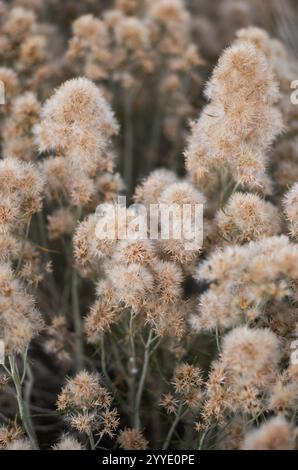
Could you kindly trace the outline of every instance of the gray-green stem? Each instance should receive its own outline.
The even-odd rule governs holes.
[[[10,372],[11,377],[13,381],[15,387],[19,413],[22,424],[25,431],[29,439],[34,450],[38,450],[38,446],[37,441],[31,420],[29,408],[29,404],[30,394],[32,382],[32,376],[30,371],[29,378],[29,385],[26,391],[26,401],[24,400],[23,395],[22,385],[17,365],[15,356],[9,356]]]
[[[79,281],[78,274],[73,267],[72,274],[72,288],[71,292],[72,298],[72,308],[74,325],[75,333],[75,347],[77,366],[77,370],[81,370],[83,368],[84,364],[83,338],[82,320],[81,318],[79,300],[78,289],[79,285]]]
[[[124,155],[124,177],[127,189],[128,196],[131,195],[133,180],[133,128],[131,108],[132,104],[132,95],[130,92],[126,92],[124,99],[125,126],[125,130]]]
[[[136,395],[134,414],[134,426],[136,429],[140,429],[141,425],[140,414],[140,409],[142,397],[145,381],[147,375],[149,363],[150,355],[150,348],[152,340],[153,331],[151,328],[150,330],[147,341],[145,347],[144,355],[143,364],[141,375]]]
[[[169,446],[174,432],[180,420],[182,413],[183,405],[184,404],[180,403],[175,419],[172,424],[169,430],[164,443],[162,450],[167,450]]]

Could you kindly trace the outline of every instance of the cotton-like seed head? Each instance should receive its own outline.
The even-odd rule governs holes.
[[[74,36],[79,39],[83,47],[97,47],[106,45],[108,39],[107,35],[107,31],[104,22],[90,14],[85,15],[81,16],[75,20],[72,27]]]
[[[26,161],[32,161],[36,154],[35,142],[33,137],[32,128],[37,122],[39,118],[40,105],[35,94],[30,92],[26,92],[13,100],[12,103],[10,116],[5,120],[3,132],[3,154],[4,158],[8,157]]]
[[[40,151],[49,150],[61,150],[66,153],[75,152],[89,158],[93,158],[93,153],[98,154],[98,151],[104,150],[107,144],[107,140],[118,131],[118,125],[110,108],[99,89],[90,81],[84,77],[67,81],[59,88],[51,98],[49,98],[42,109],[41,118],[41,124],[35,128],[36,136]]]
[[[278,417],[271,418],[268,422],[263,424],[260,428],[252,431],[247,434],[242,445],[242,449],[247,450],[291,450],[295,449],[297,434],[297,430],[281,416],[276,416]]]
[[[267,304],[269,300],[279,302],[290,297],[294,298],[295,293],[290,286],[297,277],[298,252],[296,245],[289,242],[288,238],[284,236],[266,237],[256,242],[251,242],[242,246],[229,246],[222,250],[217,250],[198,268],[197,280],[210,282],[209,289],[200,297],[199,319],[193,319],[193,326],[211,328],[220,327],[227,328],[239,324],[242,315],[255,319],[264,315],[267,310]]]
[[[12,104],[12,110],[11,112],[15,121],[20,124],[22,123],[26,127],[34,125],[39,117],[40,109],[40,104],[35,93],[31,92],[27,92],[17,96]]]
[[[96,237],[97,219],[95,215],[90,215],[77,226],[73,239],[75,258],[78,264],[79,268],[83,270],[82,275],[88,275],[88,268],[91,268],[91,274],[97,271],[98,267],[98,261],[103,259],[112,255],[116,243],[114,240],[106,239],[100,239]],[[86,272],[84,273],[85,268]]]
[[[19,41],[23,39],[27,35],[31,32],[34,25],[36,19],[33,11],[27,10],[21,7],[14,7],[9,13],[9,15],[4,25],[4,29],[7,34],[14,40]]]
[[[71,343],[72,335],[68,329],[67,320],[64,315],[55,315],[52,319],[50,325],[46,327],[47,338],[44,344],[44,348],[46,352],[54,356],[60,364],[69,364],[71,361],[69,350],[69,346]]]
[[[4,193],[9,194],[12,200],[19,204],[19,210],[20,214],[27,216],[27,217],[40,210],[42,203],[42,192],[44,183],[41,172],[34,166],[28,163],[18,161],[15,159],[6,158],[0,162],[0,176],[1,190]]]
[[[241,29],[236,32],[236,36],[239,40],[239,42],[247,41],[252,43],[256,47],[261,50],[268,60],[272,60],[272,48],[270,43],[271,39],[266,31],[257,27],[251,26],[249,27]]]
[[[148,447],[148,442],[144,437],[140,431],[134,428],[126,428],[120,432],[118,438],[118,442],[121,448],[125,450],[146,450]]]
[[[267,384],[271,382],[274,374],[276,373],[281,356],[280,344],[276,335],[268,329],[251,329],[245,326],[241,326],[234,329],[223,338],[222,351],[222,361],[225,366],[232,374],[237,376],[241,380],[247,383],[263,384]]]
[[[224,51],[205,90],[205,94],[211,102],[206,106],[197,122],[192,127],[192,131],[185,154],[187,168],[194,180],[211,191],[213,181],[211,177],[219,171],[228,171],[235,181],[245,186],[256,188],[265,188],[267,159],[266,150],[283,128],[281,114],[275,105],[279,98],[278,84],[273,75],[272,69],[262,52],[251,43],[246,41],[237,43]]]
[[[182,271],[180,267],[176,264],[171,262],[163,261],[156,261],[153,266],[156,289],[156,293],[161,302],[172,303],[176,301],[182,294],[182,284],[184,276]]]
[[[25,291],[20,281],[15,279],[10,264],[0,264],[0,327],[5,338],[5,349],[7,354],[18,354],[23,352],[30,342],[42,329],[44,325],[42,318],[35,306],[33,297]]]
[[[160,197],[165,188],[170,184],[174,183],[177,179],[175,174],[168,170],[163,169],[159,169],[152,172],[147,179],[142,182],[136,189],[134,196],[134,200],[139,203],[150,204],[156,204],[160,202]]]
[[[150,9],[150,15],[156,20],[161,22],[162,24],[174,27],[174,25],[180,25],[184,23],[188,23],[190,18],[188,13],[182,0],[160,0],[152,2]]]
[[[137,11],[139,4],[138,0],[116,0],[115,7],[116,5],[116,9],[118,9],[124,12],[127,16],[130,15],[134,14]]]
[[[93,257],[92,249],[92,245],[91,241],[94,236],[96,225],[96,220],[94,216],[90,216],[79,224],[74,235],[73,241],[74,247],[74,254],[77,261],[83,265],[87,264],[87,263],[92,261],[92,255]]]
[[[197,389],[203,385],[202,374],[201,370],[199,368],[186,363],[183,363],[176,368],[173,379],[173,384],[176,392],[181,395],[185,397],[190,393],[192,389]]]
[[[100,383],[99,376],[96,374],[89,373],[86,371],[81,371],[73,379],[68,379],[66,384],[59,395],[57,403],[58,410],[62,411],[73,410],[77,411],[84,410],[91,410],[100,406],[104,408],[110,405],[110,399],[109,395]]]
[[[160,402],[160,406],[161,406],[165,409],[167,413],[172,414],[172,413],[176,413],[179,403],[179,402],[175,397],[175,396],[170,393],[163,395]]]
[[[174,222],[172,225],[175,228],[171,229],[171,225],[170,226],[170,234],[169,239],[165,239],[160,241],[159,246],[161,251],[167,259],[176,263],[183,267],[184,271],[189,274],[193,275],[196,267],[196,262],[200,251],[202,247],[197,241],[196,239],[188,240],[182,235],[180,238],[180,232],[179,232],[179,239],[176,238],[175,231],[176,231],[175,226],[178,226],[179,231],[181,227],[181,217],[177,216],[174,220]],[[192,224],[192,234],[196,228]],[[190,222],[188,225],[190,226]]]
[[[15,422],[13,426],[4,426],[4,425],[0,427],[0,449],[5,449],[15,441],[21,439],[22,431],[21,427],[19,427]]]
[[[180,182],[176,182],[172,184],[165,188],[161,195],[161,202],[168,204],[176,204],[180,205],[187,204],[205,204],[205,199],[204,195],[194,188],[190,182],[184,181]]]
[[[0,231],[2,232],[6,232],[14,226],[17,221],[17,217],[19,216],[19,209],[17,203],[11,197],[3,195],[3,196],[0,202]]]
[[[99,428],[99,422],[98,417],[96,412],[86,412],[80,413],[71,414],[67,416],[67,421],[71,428],[80,433],[88,435]]]
[[[142,304],[146,303],[147,296],[154,286],[154,279],[149,269],[137,263],[132,263],[128,265],[119,265],[111,266],[108,271],[107,274],[108,279],[115,291],[115,296],[119,302],[124,304],[125,306],[130,307],[137,311]]]
[[[290,243],[288,237],[283,236],[268,237],[256,242],[253,241],[243,246],[229,246],[222,250],[217,250],[205,261],[200,265],[196,278],[200,280],[204,279],[209,282],[216,281],[231,283],[239,281],[240,273],[249,272],[249,277],[246,275],[246,282],[258,281],[264,283],[268,280],[272,280],[282,275],[295,278],[297,272],[295,268],[295,263],[298,255],[295,245]],[[261,266],[265,259],[267,259],[267,263]]]
[[[135,17],[123,17],[117,24],[115,32],[116,40],[119,45],[128,49],[135,50],[143,49],[147,47],[148,43],[148,36],[145,24],[142,21]]]
[[[161,301],[159,294],[153,293],[146,303],[146,322],[150,324],[158,336],[163,337],[167,337],[180,340],[184,337],[187,332],[186,318],[190,313],[192,309],[192,304],[187,300],[179,298],[172,302]]]
[[[29,439],[25,438],[20,438],[12,441],[6,448],[6,450],[13,451],[17,450],[22,451],[29,450],[33,450],[32,445]]]
[[[227,205],[216,214],[216,221],[220,235],[226,240],[233,241],[233,243],[243,243],[265,237],[277,235],[280,230],[280,221],[278,211],[272,204],[263,200],[258,196],[254,194],[249,194],[235,193],[228,201]]]
[[[109,436],[109,438],[113,438],[117,429],[119,425],[119,420],[118,411],[115,409],[111,410],[104,410],[102,416],[103,423],[102,424],[102,434],[105,435]]]
[[[293,238],[298,239],[298,182],[292,186],[292,187],[286,194],[283,201],[285,213],[287,218],[289,222],[290,233]]]
[[[118,243],[114,256],[117,263],[118,262],[129,264],[134,263],[138,263],[144,266],[151,265],[156,255],[156,250],[155,246],[153,242],[149,240],[137,240],[135,241],[123,240]]]
[[[291,383],[285,384],[282,380],[278,380],[271,389],[270,394],[268,401],[268,408],[277,414],[280,413],[285,414],[289,413],[292,408],[296,406],[297,398],[298,384],[294,382],[295,383]]]
[[[46,56],[46,50],[45,52],[46,44],[46,40],[44,36],[40,35],[29,36],[21,45],[20,61],[26,66],[35,66],[41,63],[45,60]]]
[[[79,450],[83,450],[83,446],[82,445],[74,436],[68,434],[66,435],[62,435],[58,443],[53,446],[53,450],[60,450],[64,451],[67,450],[73,450],[77,451]]]
[[[50,215],[48,215],[48,222],[47,227],[49,239],[54,240],[59,238],[65,235],[70,234],[74,231],[76,221],[72,213],[69,208],[60,208],[55,211]]]
[[[219,60],[218,64],[213,73],[213,75],[206,89],[206,95],[209,99],[220,100],[229,105],[231,94],[236,99],[242,99],[249,94],[249,100],[255,101],[261,98],[264,104],[275,104],[279,98],[279,92],[277,83],[273,77],[272,72],[264,55],[251,44],[245,42],[234,45],[226,50]]]
[[[124,15],[123,14],[121,10],[115,9],[110,9],[112,10],[107,10],[103,12],[103,19],[105,24],[109,30],[115,30],[116,26],[117,26],[118,22],[122,20]]]
[[[98,343],[100,339],[105,332],[110,330],[111,327],[115,322],[117,318],[117,313],[116,309],[112,306],[108,299],[105,299],[103,295],[92,305],[88,314],[85,320],[85,331],[87,338],[88,342],[94,344]]]
[[[104,201],[111,201],[115,200],[118,195],[125,189],[125,184],[119,173],[111,173],[107,172],[99,176],[96,182],[96,189],[104,199]]]

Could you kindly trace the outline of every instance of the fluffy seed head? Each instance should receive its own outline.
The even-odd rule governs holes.
[[[259,428],[247,434],[243,443],[242,449],[247,450],[293,450],[295,447],[297,432],[290,423],[289,423],[282,417],[277,417],[273,418]]]

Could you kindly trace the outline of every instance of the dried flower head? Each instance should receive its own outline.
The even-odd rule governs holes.
[[[43,327],[43,321],[41,316],[35,306],[35,302],[31,295],[26,292],[20,282],[15,278],[12,270],[10,264],[0,264],[0,326],[5,338],[5,349],[7,354],[22,353],[33,338],[40,332]]]
[[[24,39],[32,30],[36,19],[33,11],[27,10],[21,7],[17,7],[10,10],[7,20],[4,25],[4,29],[7,34],[15,41],[20,41]]]
[[[277,416],[265,423],[258,429],[254,430],[247,434],[242,445],[243,450],[292,450],[295,448],[297,432],[290,423],[289,423],[282,417]]]
[[[207,281],[209,288],[199,298],[199,316],[193,316],[191,321],[194,328],[200,330],[209,330],[217,327],[228,328],[242,322],[243,316],[253,320],[263,315],[266,311],[266,306],[270,300],[280,301],[296,294],[291,288],[292,281],[297,278],[296,266],[298,255],[296,245],[292,244],[286,236],[278,237],[268,237],[256,242],[251,242],[242,246],[229,246],[222,250],[215,251],[209,258],[200,265],[198,272],[198,279]]]
[[[0,449],[5,449],[15,441],[19,440],[21,438],[22,434],[22,429],[16,424],[12,425],[14,426],[1,426],[0,429]]]
[[[118,438],[118,442],[121,448],[125,450],[146,450],[148,447],[148,441],[145,439],[140,431],[134,428],[126,428],[120,432]]]
[[[280,343],[275,334],[268,329],[251,329],[245,326],[235,328],[223,338],[222,351],[222,362],[227,371],[233,375],[238,376],[242,383],[253,384],[271,384],[276,373],[281,357]]]
[[[279,99],[278,86],[273,76],[271,68],[262,52],[250,43],[244,41],[234,45],[224,51],[216,67],[206,89],[205,94],[211,102],[204,110],[200,118],[193,126],[186,153],[186,165],[194,180],[198,183],[207,182],[208,188],[209,175],[222,169],[228,169],[232,177],[237,183],[254,188],[264,185],[265,172],[267,161],[266,150],[275,137],[282,129],[280,111],[274,106]]]
[[[292,186],[292,187],[286,194],[284,198],[284,207],[286,216],[289,223],[290,234],[293,238],[297,239],[298,235],[298,182]]]
[[[109,406],[111,402],[111,398],[105,389],[100,383],[99,376],[96,374],[92,374],[85,371],[81,371],[72,379],[68,379],[66,384],[59,395],[57,403],[58,410],[63,411],[68,409],[81,410],[89,410],[93,408],[97,408],[99,406],[105,408]]]
[[[97,192],[95,179],[100,173],[113,170],[112,156],[109,150],[110,138],[118,132],[118,125],[111,110],[102,93],[92,82],[85,78],[80,78],[67,81],[60,87],[52,97],[48,99],[42,108],[40,125],[35,126],[35,134],[40,151],[55,151],[56,159],[52,160],[50,165],[46,160],[45,168],[50,184],[55,192],[61,191],[67,193],[73,205],[86,205]]]
[[[160,402],[160,406],[161,406],[165,409],[167,413],[171,414],[172,413],[176,413],[176,412],[178,408],[179,401],[177,400],[173,394],[169,393],[162,395]]]
[[[60,439],[58,443],[53,446],[53,450],[63,450],[61,451],[70,450],[76,450],[74,451],[82,450],[84,449],[82,445],[74,436],[67,434],[68,435],[63,435]]]
[[[32,445],[29,439],[25,438],[17,438],[19,439],[14,439],[11,443],[7,445],[6,450],[11,451],[16,450],[20,451],[29,450],[33,450]]]
[[[48,216],[48,227],[47,225],[49,239],[52,240],[58,239],[64,235],[68,235],[72,233],[75,227],[76,222],[73,214],[69,208],[59,208],[55,212]]]
[[[225,207],[219,211],[216,216],[216,221],[220,236],[224,239],[225,242],[230,242],[242,244],[253,240],[257,240],[264,237],[268,237],[279,234],[280,228],[280,221],[277,208],[270,203],[263,200],[258,196],[254,194],[249,194],[235,193],[228,201]]]

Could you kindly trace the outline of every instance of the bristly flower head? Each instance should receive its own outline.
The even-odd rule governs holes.
[[[119,433],[118,442],[121,448],[125,450],[146,450],[148,447],[148,441],[145,439],[140,431],[134,428],[127,428],[125,429]]]
[[[242,445],[242,449],[247,450],[291,450],[295,449],[297,436],[297,430],[281,416],[276,416],[278,417],[271,418],[268,422],[263,424],[260,428],[252,431],[247,434]]]
[[[292,186],[292,187],[286,194],[284,198],[284,205],[285,213],[289,223],[290,233],[293,238],[298,239],[298,182]]]
[[[256,240],[278,234],[280,230],[280,220],[277,208],[269,202],[263,200],[258,195],[249,193],[245,194],[237,192],[231,196],[226,205],[223,209],[219,210],[216,216],[216,221],[219,233],[225,242],[230,242],[242,244],[252,240]]]
[[[218,250],[211,254],[209,258],[201,264],[198,270],[198,280],[209,282],[209,288],[199,297],[199,316],[192,317],[192,326],[199,330],[210,330],[218,328],[229,328],[240,324],[244,318],[253,320],[264,315],[269,301],[280,301],[295,296],[295,290],[290,286],[297,277],[298,250],[296,245],[290,242],[286,236],[275,236],[266,238],[240,246],[228,246],[222,250]]]
[[[59,410],[63,411],[68,409],[72,410],[88,410],[100,406],[105,408],[109,406],[111,402],[111,398],[104,388],[100,383],[98,374],[91,374],[86,371],[82,371],[73,378],[68,380],[67,383],[59,395],[57,405]]]
[[[118,132],[118,125],[111,109],[100,90],[89,80],[85,78],[78,78],[67,81],[57,89],[54,95],[46,101],[41,112],[41,122],[35,128],[36,139],[41,152],[50,151],[55,153],[55,157],[44,162],[44,170],[48,180],[51,194],[57,192],[67,193],[73,205],[85,205],[98,193],[96,178],[104,173],[113,171],[113,156],[110,150],[110,138]]]
[[[209,175],[222,169],[229,169],[234,181],[243,185],[255,188],[259,186],[264,186],[265,174],[267,160],[266,151],[268,147],[282,128],[281,117],[280,113],[275,106],[279,98],[278,86],[273,76],[271,68],[261,51],[248,42],[241,42],[225,50],[218,63],[209,82],[205,92],[210,104],[204,109],[200,118],[193,126],[186,153],[186,165],[194,180],[206,184]]]
[[[70,153],[83,153],[87,157],[92,158],[93,154],[105,150],[107,140],[118,131],[118,125],[110,108],[99,89],[89,80],[85,78],[79,78],[66,81],[45,104],[42,110],[41,117],[41,123],[36,129],[37,140],[41,151],[49,150],[61,152],[67,156]]]

